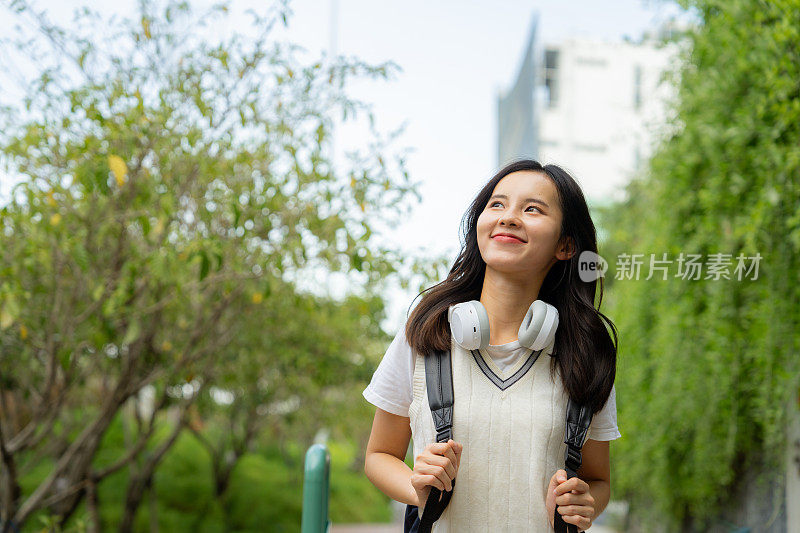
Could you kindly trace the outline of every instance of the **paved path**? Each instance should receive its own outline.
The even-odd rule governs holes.
[[[331,526],[330,533],[403,533],[403,526],[401,523],[395,524],[334,524]],[[617,530],[600,525],[594,525],[586,531],[593,533],[617,533]]]
[[[330,533],[403,533],[403,524],[333,524],[330,529]]]
[[[403,519],[405,512],[405,505],[392,501],[393,513],[396,521],[395,523],[357,524],[331,524],[330,533],[403,533]],[[597,523],[593,524],[587,531],[590,533],[621,533],[617,530],[602,524],[607,522],[609,518],[607,512],[612,514],[620,512],[618,502],[610,502],[606,510],[597,517]]]

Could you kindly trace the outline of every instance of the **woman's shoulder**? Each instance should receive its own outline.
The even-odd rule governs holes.
[[[597,440],[612,440],[621,437],[618,426],[617,419],[616,398],[615,385],[613,385],[608,398],[601,410],[594,414],[590,427],[590,431],[588,437]]]
[[[381,364],[388,364],[407,369],[414,368],[415,353],[407,339],[405,330],[407,321],[404,319],[395,332],[395,336],[386,350],[383,360]]]
[[[412,397],[412,386],[415,360],[413,352],[405,336],[405,322],[397,331],[392,341],[386,350],[369,384],[362,394],[371,403],[389,412],[403,416],[408,416],[408,410]]]

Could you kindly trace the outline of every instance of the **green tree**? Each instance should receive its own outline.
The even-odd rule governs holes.
[[[364,353],[382,343],[376,325],[384,310],[378,295],[385,281],[410,263],[414,272],[424,271],[428,261],[405,257],[376,241],[376,219],[390,226],[406,214],[408,197],[416,193],[401,152],[392,148],[397,132],[384,135],[375,129],[368,147],[352,154],[345,168],[334,168],[326,150],[335,118],[373,117],[368,106],[346,96],[349,78],[389,78],[395,67],[389,63],[374,66],[349,58],[305,59],[297,47],[272,40],[272,27],[288,21],[289,7],[279,2],[263,14],[252,13],[252,38],[243,33],[214,40],[209,29],[229,13],[224,3],[198,15],[185,2],[169,1],[162,7],[142,0],[136,20],[105,19],[85,8],[68,30],[19,0],[5,6],[35,31],[1,43],[4,53],[36,68],[36,76],[22,83],[24,101],[3,106],[0,121],[0,156],[7,172],[20,178],[0,216],[0,517],[5,530],[27,523],[35,513],[47,513],[61,526],[85,500],[92,530],[101,528],[97,484],[125,467],[130,471],[120,529],[129,531],[146,489],[151,488],[158,464],[187,425],[200,432],[204,419],[228,419],[227,441],[211,449],[221,489],[234,463],[264,426],[307,443],[311,428],[330,419],[325,409],[351,401],[354,384],[365,377]],[[343,272],[354,289],[344,302],[301,294],[295,281],[320,272]],[[101,438],[126,405],[135,413],[125,422],[127,446],[121,457],[97,459]],[[33,488],[23,490],[19,479],[33,468],[47,468],[47,476]],[[167,438],[153,439],[160,418],[170,427]],[[289,402],[303,407],[275,416]]]
[[[615,279],[610,291],[611,312],[621,333],[617,383],[620,426],[624,437],[613,448],[615,494],[631,501],[633,514],[644,529],[655,529],[661,523],[670,531],[704,531],[719,519],[721,506],[731,504],[730,495],[742,487],[744,471],[761,469],[762,475],[756,484],[779,483],[786,443],[786,406],[797,402],[800,340],[800,284],[800,127],[800,4],[795,0],[763,1],[684,1],[680,5],[697,13],[700,23],[685,34],[672,122],[642,177],[629,184],[627,200],[603,212],[603,225],[610,233],[604,249],[615,253],[667,255],[672,261],[668,279]],[[676,278],[679,254],[699,254],[704,267],[698,279]],[[706,270],[713,254],[728,254],[727,280]],[[747,269],[758,263],[758,272],[736,272],[740,254]]]
[[[211,456],[217,497],[224,495],[239,459],[257,445],[263,430],[268,427],[269,443],[280,447],[288,457],[290,443],[306,450],[320,429],[326,428],[341,437],[354,437],[354,421],[364,416],[360,393],[374,369],[368,354],[382,352],[391,339],[377,326],[383,311],[383,301],[376,297],[371,301],[358,297],[349,297],[342,302],[327,301],[308,295],[301,295],[288,286],[271,298],[271,304],[260,313],[250,313],[237,323],[237,341],[224,366],[218,370],[211,394],[200,396],[197,414],[202,423],[189,427]]]

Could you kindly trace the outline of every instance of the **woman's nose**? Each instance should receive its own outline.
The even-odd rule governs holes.
[[[519,225],[515,216],[511,214],[504,214],[500,219],[500,224],[505,225]]]

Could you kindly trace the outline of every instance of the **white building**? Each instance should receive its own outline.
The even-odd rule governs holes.
[[[644,39],[640,42],[602,42],[576,38],[559,43],[536,44],[534,20],[528,46],[513,89],[499,98],[498,137],[498,162],[501,166],[512,159],[533,153],[542,163],[555,163],[569,171],[582,186],[588,200],[603,201],[621,199],[622,188],[652,151],[666,122],[667,104],[675,91],[670,84],[661,80],[677,59],[677,47],[673,44],[661,46],[652,39]],[[524,110],[531,104],[520,105],[519,87],[529,85],[525,79],[533,69],[536,73],[535,88],[532,100],[533,114]],[[535,142],[520,139],[514,132],[534,128]],[[530,121],[527,128],[510,127],[521,121]]]
[[[545,45],[543,67],[544,89],[536,93],[535,106],[539,111],[539,157],[546,162],[560,162],[581,182],[587,196],[599,199],[619,199],[622,186],[632,177],[640,162],[649,156],[666,120],[665,104],[673,91],[670,84],[658,82],[674,60],[675,48],[658,48],[653,45],[626,43],[610,43],[570,40],[559,45]]]

